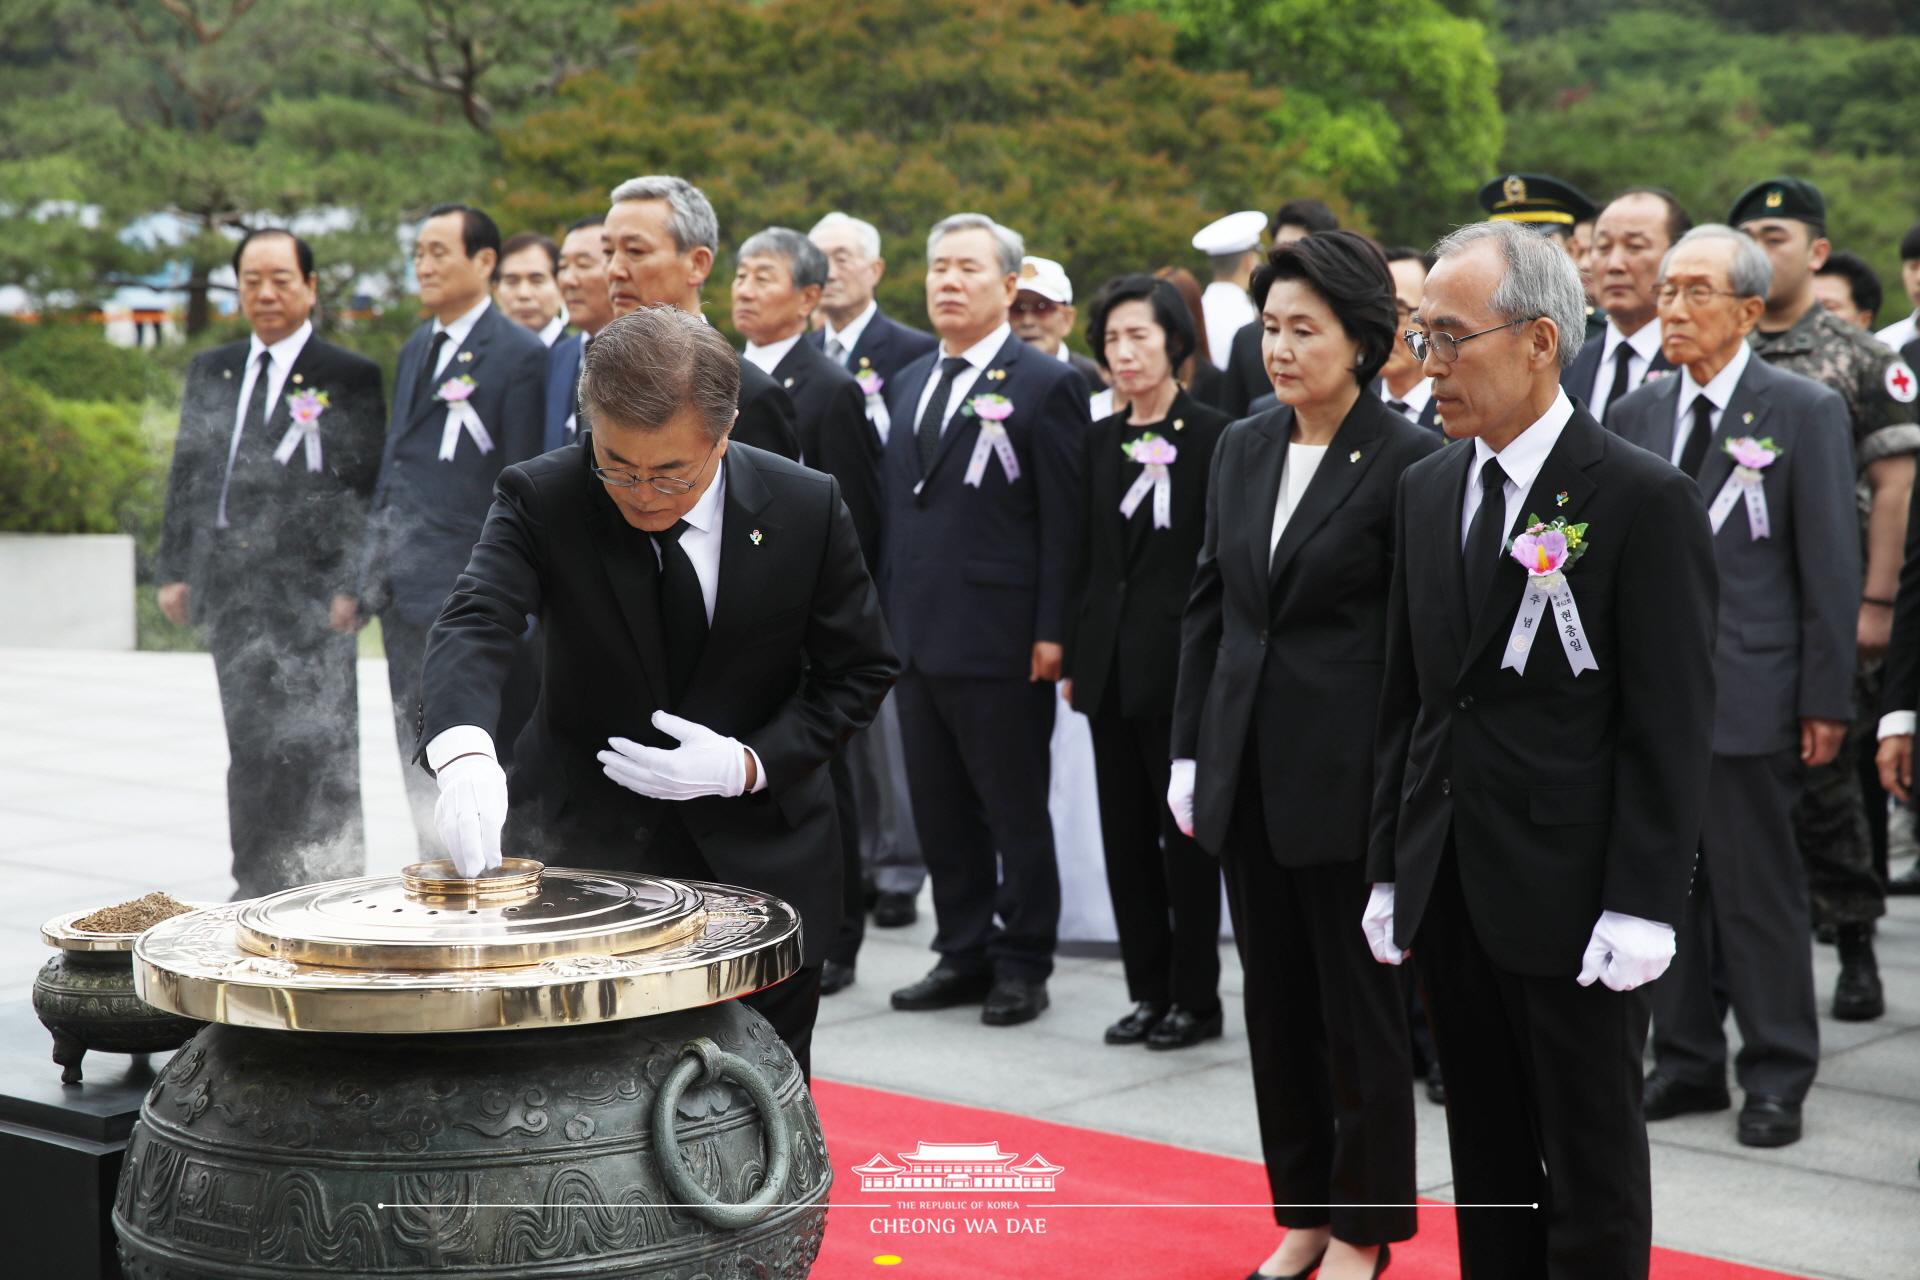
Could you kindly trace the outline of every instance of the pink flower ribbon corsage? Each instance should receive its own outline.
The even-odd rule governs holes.
[[[435,397],[445,404],[447,412],[438,456],[443,462],[454,459],[462,431],[471,437],[482,456],[494,449],[492,438],[470,402],[477,385],[471,376],[461,375],[442,382]]]
[[[330,402],[328,393],[309,388],[286,398],[291,424],[272,455],[277,463],[287,466],[295,451],[304,443],[306,469],[311,473],[322,471],[323,461],[320,421]]]
[[[1020,474],[1018,457],[1003,424],[1013,414],[1015,406],[1011,400],[999,394],[989,393],[972,397],[962,411],[976,418],[980,425],[979,435],[963,479],[964,484],[978,488],[983,485],[989,457],[997,456],[1008,483],[1017,481]]]
[[[884,445],[889,438],[891,425],[890,414],[881,392],[885,384],[883,378],[870,366],[864,365],[854,374],[863,396],[866,415]]]
[[[1587,551],[1586,523],[1569,525],[1563,517],[1547,523],[1530,514],[1528,527],[1509,545],[1509,553],[1528,573],[1528,584],[1505,647],[1501,667],[1523,674],[1543,620],[1551,609],[1555,627],[1575,677],[1587,670],[1598,670],[1565,572]]]
[[[1171,488],[1169,467],[1177,459],[1178,450],[1171,441],[1153,432],[1146,432],[1134,441],[1122,445],[1122,451],[1129,460],[1143,465],[1144,470],[1135,480],[1121,501],[1119,509],[1124,518],[1130,519],[1150,492],[1153,496],[1152,525],[1156,528],[1171,528]]]
[[[1735,462],[1735,467],[1709,509],[1711,527],[1717,535],[1735,507],[1744,499],[1747,510],[1751,540],[1770,538],[1770,524],[1764,486],[1764,471],[1776,461],[1783,451],[1769,438],[1736,437],[1726,441],[1725,450]]]

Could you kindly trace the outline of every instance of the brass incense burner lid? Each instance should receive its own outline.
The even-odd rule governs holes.
[[[204,1020],[271,1029],[398,1034],[536,1028],[644,1017],[742,996],[784,979],[800,965],[799,921],[791,907],[777,899],[735,887],[630,874],[545,867],[529,860],[509,859],[494,875],[468,881],[445,862],[416,863],[400,875],[327,882],[177,916],[146,931],[134,946],[134,982],[141,998],[161,1009]]]
[[[409,865],[398,877],[373,877],[302,886],[241,904],[236,920],[239,944],[250,952],[302,964],[377,970],[460,970],[520,966],[568,956],[625,953],[672,944],[701,931],[706,919],[702,895],[679,882],[545,867],[528,859],[507,859],[493,876],[463,879],[446,860]]]

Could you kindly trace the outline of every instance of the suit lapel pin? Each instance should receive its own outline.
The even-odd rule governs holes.
[[[465,363],[471,362],[473,358],[473,352],[462,350],[457,357],[460,362]]]
[[[230,380],[233,376],[233,371],[230,369],[223,369],[222,372],[223,378]]]
[[[1357,463],[1360,459],[1362,455],[1361,451],[1356,449],[1349,454],[1349,463]]]
[[[784,387],[789,389],[793,387],[794,383],[794,379],[791,377],[787,377],[784,381]]]
[[[1569,493],[1563,490],[1558,492],[1555,496],[1555,500],[1556,506],[1562,507],[1566,506],[1569,501]]]
[[[750,542],[756,547],[762,543],[763,539],[763,534],[757,527],[750,532],[749,537]]]
[[[291,374],[291,382],[296,385],[300,385],[303,384],[303,376],[297,373]]]
[[[1184,430],[1184,419],[1175,419],[1172,424],[1174,431],[1180,431]]]
[[[1755,415],[1750,411],[1743,413],[1743,424],[1751,424],[1754,420]]]

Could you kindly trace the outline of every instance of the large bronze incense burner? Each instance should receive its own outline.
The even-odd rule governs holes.
[[[129,1146],[113,1215],[126,1275],[141,1278],[416,1276],[653,1278],[804,1277],[818,1252],[831,1174],[817,1116],[795,1061],[764,1020],[733,999],[784,978],[799,962],[798,918],[783,902],[729,886],[550,868],[512,859],[493,878],[462,881],[444,864],[422,864],[397,877],[333,882],[197,912],[152,928],[135,947],[135,980],[148,1003],[211,1023],[158,1076]]]

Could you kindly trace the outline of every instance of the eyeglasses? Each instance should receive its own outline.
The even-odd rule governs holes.
[[[1741,296],[1731,291],[1715,289],[1705,284],[1696,283],[1685,286],[1662,284],[1656,292],[1656,300],[1660,306],[1669,306],[1683,296],[1690,307],[1705,306],[1713,296],[1737,297]]]
[[[1536,315],[1518,318],[1457,338],[1445,332],[1426,333],[1416,330],[1408,330],[1403,333],[1403,339],[1415,359],[1424,364],[1430,351],[1440,362],[1450,365],[1458,359],[1460,346],[1469,341],[1501,330],[1527,324],[1542,317]]]
[[[675,496],[689,493],[712,457],[720,441],[716,440],[691,479],[672,476],[655,476],[643,477],[628,471],[617,471],[604,468],[596,464],[589,467],[592,473],[606,484],[618,488],[630,488],[645,482],[658,493]]]
[[[1051,300],[1042,298],[1019,298],[1012,304],[1011,311],[1016,314],[1024,314],[1047,315],[1053,313],[1059,305]]]

